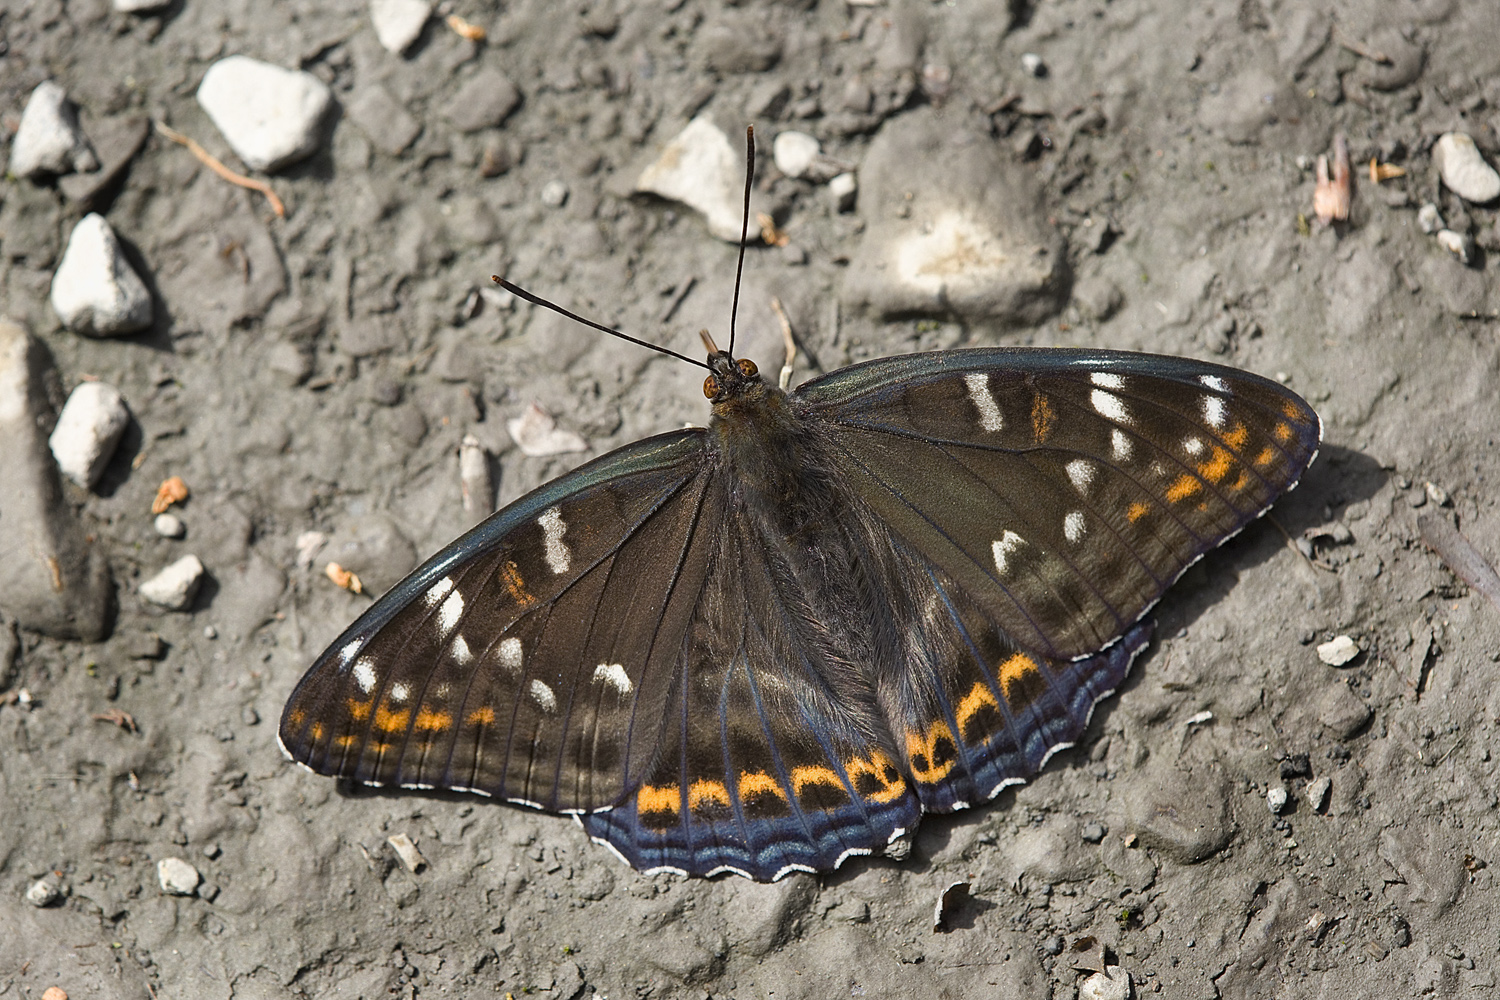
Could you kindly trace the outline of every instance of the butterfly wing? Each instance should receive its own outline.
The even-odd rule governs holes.
[[[1294,484],[1314,457],[1321,433],[1318,417],[1300,397],[1274,382],[1242,371],[1196,361],[1117,352],[994,348],[915,355],[852,366],[806,384],[794,393],[803,411],[826,427],[839,470],[896,535],[959,588],[1022,649],[1056,661],[1091,656],[1124,634],[1190,564],[1244,527]]]
[[[588,810],[611,806],[651,767],[677,677],[680,641],[694,615],[721,515],[702,430],[661,435],[621,449],[567,474],[509,506],[439,553],[368,609],[312,666],[287,701],[279,734],[287,755],[319,773],[375,784],[471,790],[551,810]]]
[[[793,871],[830,871],[851,855],[879,853],[919,822],[921,809],[898,764],[899,755],[878,713],[874,690],[851,671],[823,660],[827,648],[807,635],[812,627],[798,590],[786,587],[775,544],[757,536],[748,518],[729,517],[684,648],[680,691],[672,700],[656,766],[630,798],[615,809],[581,817],[586,830],[638,868],[709,875],[728,870],[765,882]]]

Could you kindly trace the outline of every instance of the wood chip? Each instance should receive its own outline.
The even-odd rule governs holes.
[[[93,720],[106,722],[116,725],[130,733],[138,733],[138,726],[131,715],[119,709],[111,709],[102,713],[97,713],[92,716]]]
[[[1378,184],[1384,181],[1405,176],[1407,172],[1405,168],[1389,163],[1383,164],[1378,162],[1377,158],[1372,157],[1369,163],[1369,175],[1372,184]]]
[[[467,21],[457,15],[451,14],[445,20],[450,29],[462,37],[474,42],[483,41],[486,37],[486,32],[484,28]]]
[[[335,562],[330,561],[325,568],[325,574],[333,583],[341,588],[357,594],[363,594],[362,583],[357,575]]]
[[[161,483],[152,504],[151,510],[153,514],[160,514],[165,512],[175,503],[182,503],[190,496],[189,491],[183,479],[177,476],[172,476]]]
[[[419,874],[426,868],[428,863],[412,840],[405,834],[400,833],[389,836],[388,842],[395,851],[406,868],[413,874]]]

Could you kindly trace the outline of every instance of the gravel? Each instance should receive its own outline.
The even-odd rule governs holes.
[[[8,171],[18,177],[33,178],[51,174],[64,174],[76,171],[93,171],[99,168],[98,159],[79,125],[77,109],[68,99],[64,87],[48,79],[36,86],[28,99],[11,146]]]
[[[153,319],[153,305],[151,293],[128,259],[113,229],[101,214],[89,213],[74,226],[62,259],[52,279],[50,303],[66,329],[88,336],[109,337],[137,332],[150,326]]]
[[[83,382],[70,394],[49,440],[49,446],[60,470],[81,487],[91,488],[99,478],[112,457],[131,417],[120,390],[101,382]]]
[[[198,89],[196,98],[239,158],[252,169],[271,172],[299,161],[316,152],[325,139],[326,121],[334,105],[333,96],[327,85],[310,73],[289,69],[237,54],[220,60],[210,67]]]

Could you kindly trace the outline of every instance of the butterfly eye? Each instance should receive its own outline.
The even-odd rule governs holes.
[[[741,374],[748,378],[758,375],[758,369],[754,362],[748,359],[742,359],[737,362],[738,369]]]
[[[715,375],[710,375],[705,378],[703,385],[703,391],[706,398],[713,399],[719,392],[719,385]]]

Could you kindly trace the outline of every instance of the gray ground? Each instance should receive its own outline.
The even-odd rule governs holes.
[[[115,189],[100,196],[109,221],[137,253],[159,299],[150,333],[117,341],[87,340],[60,329],[45,300],[77,204],[52,187],[7,178],[0,189],[0,304],[46,341],[64,384],[95,374],[123,389],[138,425],[92,495],[69,488],[112,566],[120,602],[111,637],[97,645],[21,634],[16,666],[0,690],[27,689],[34,704],[0,706],[0,996],[1073,996],[1092,938],[1150,992],[1172,997],[1488,996],[1500,956],[1500,613],[1448,573],[1417,535],[1416,516],[1435,509],[1430,480],[1453,497],[1442,511],[1490,556],[1500,556],[1493,255],[1464,267],[1415,226],[1416,206],[1435,200],[1453,225],[1495,249],[1495,212],[1441,193],[1427,151],[1449,129],[1464,128],[1493,157],[1500,127],[1500,13],[1464,0],[453,4],[489,42],[461,40],[437,20],[405,61],[378,47],[363,3],[176,2],[162,18],[111,14],[104,0],[18,0],[0,11],[0,113],[12,134],[25,94],[51,75],[80,105],[96,137],[129,116],[161,116],[231,161],[233,156],[192,99],[217,56],[245,52],[330,81],[346,110],[322,154],[273,178],[291,213],[275,221],[259,196],[226,186],[179,147],[151,139]],[[696,353],[694,330],[724,330],[734,253],[689,211],[627,195],[633,173],[699,107],[732,128],[752,116],[767,138],[796,120],[835,157],[860,166],[873,140],[913,115],[997,148],[996,192],[1038,190],[1040,220],[1066,242],[1072,297],[1051,317],[1022,326],[921,315],[891,322],[840,302],[865,232],[879,232],[864,201],[851,215],[831,210],[824,191],[766,172],[762,195],[796,251],[750,253],[744,320],[764,368],[779,361],[769,300],[776,293],[824,371],[861,357],[965,343],[1087,344],[1209,357],[1280,377],[1317,405],[1327,424],[1326,447],[1304,484],[1273,512],[1291,534],[1344,524],[1347,543],[1292,548],[1263,521],[1191,571],[1158,608],[1158,640],[1076,749],[1059,755],[1033,784],[961,817],[927,820],[906,862],[854,862],[828,876],[771,885],[639,876],[590,843],[574,823],[465,798],[345,792],[283,762],[273,728],[284,699],[312,658],[369,602],[296,567],[294,540],[317,528],[344,540],[397,537],[388,551],[347,550],[375,591],[464,528],[456,445],[470,429],[498,454],[501,499],[509,501],[584,456],[532,459],[513,449],[503,421],[534,399],[591,440],[594,453],[707,414],[694,371],[525,310],[462,309],[470,290],[500,270],[569,307]],[[1356,193],[1347,225],[1310,229],[1313,173],[1298,164],[1346,133],[1356,166]],[[461,134],[446,115],[459,88],[483,66],[514,79],[524,97],[502,128]],[[142,606],[138,582],[188,550],[208,565],[212,580],[189,615]],[[348,114],[358,95],[383,85],[421,127],[411,146],[392,156]],[[192,489],[185,542],[154,534],[148,509],[158,482],[180,474]],[[210,885],[196,898],[160,894],[155,861],[191,860]],[[942,885],[974,884],[949,933],[933,934],[932,908]],[[1364,654],[1339,670],[1322,665],[1317,643],[1347,633]],[[24,891],[46,872],[69,894],[58,906],[33,908]],[[385,839],[405,833],[431,866],[413,876]],[[909,183],[942,191],[946,163],[912,162]],[[1376,188],[1364,167],[1372,155],[1411,171]],[[870,112],[843,108],[848,79],[872,85]],[[482,177],[485,150],[520,159],[506,174]],[[137,734],[90,717],[116,707],[135,717]],[[1265,805],[1270,787],[1287,787],[1294,804],[1278,818]],[[142,635],[164,637],[161,660],[140,659]],[[561,178],[571,195],[559,209],[539,192]],[[1032,79],[1020,66],[1027,51],[1051,71]],[[1306,789],[1332,781],[1322,810]]]

